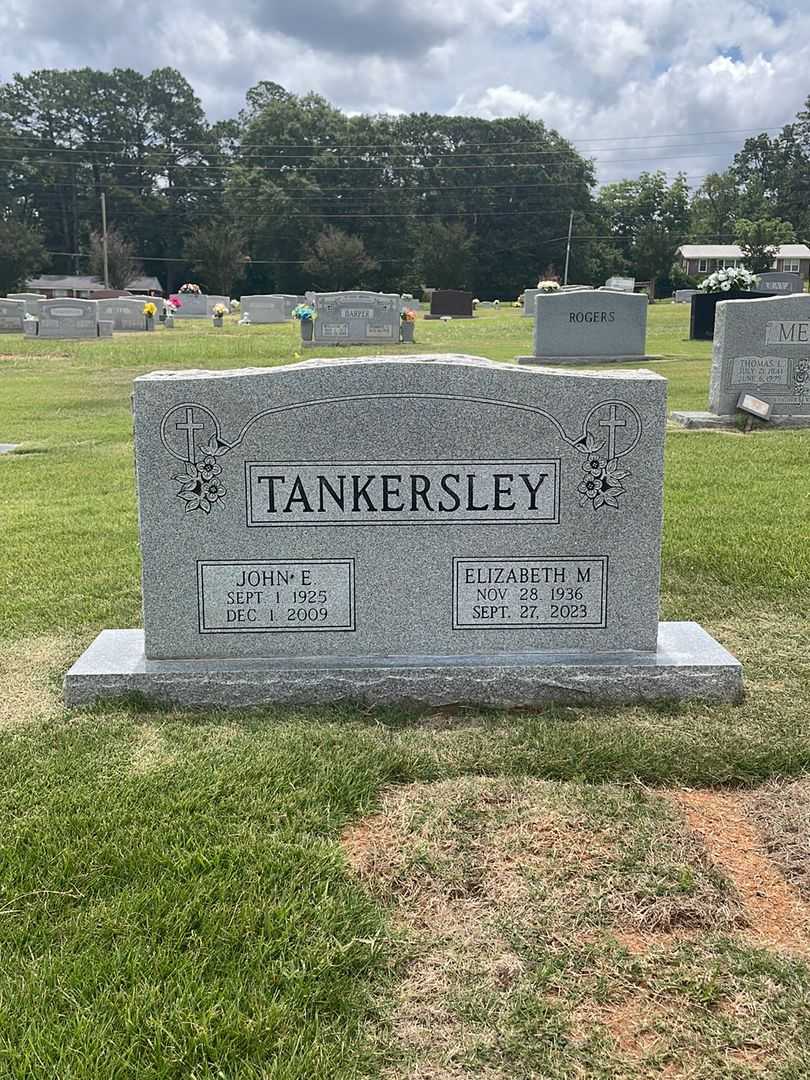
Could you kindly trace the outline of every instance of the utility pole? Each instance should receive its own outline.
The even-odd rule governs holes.
[[[571,244],[574,212],[573,209],[570,213],[568,234],[567,241],[564,274],[564,285],[568,285],[569,264]]]
[[[102,233],[103,251],[104,285],[106,289],[109,289],[109,278],[108,257],[107,234],[106,199],[105,192],[101,192]]]

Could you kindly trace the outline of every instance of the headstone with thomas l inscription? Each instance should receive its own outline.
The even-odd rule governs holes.
[[[309,323],[312,330],[312,339],[303,339],[302,344],[308,347],[316,345],[341,345],[396,344],[400,342],[402,304],[399,294],[386,294],[357,290],[351,291],[307,294],[307,299],[314,307],[317,317]],[[302,335],[308,329],[303,320],[301,325]]]
[[[810,427],[810,294],[719,302],[717,306],[708,412],[673,411],[672,419],[686,427],[721,427],[733,425],[741,398],[747,395],[768,404],[768,423],[773,426],[794,427]]]
[[[523,368],[465,356],[384,357],[311,361],[270,369],[158,372],[135,379],[133,398],[145,630],[105,630],[68,673],[64,689],[70,706],[134,692],[156,702],[185,706],[250,705],[268,701],[523,705],[551,699],[574,702],[740,697],[740,664],[694,623],[658,623],[666,380],[650,371],[591,373]]]
[[[580,364],[602,362],[639,361],[652,359],[645,354],[648,301],[645,295],[604,290],[581,290],[538,294],[535,300],[535,318],[533,342],[534,355],[517,357],[520,364]]]

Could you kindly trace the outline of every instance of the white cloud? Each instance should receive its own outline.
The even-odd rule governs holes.
[[[599,150],[600,176],[609,180],[659,166],[674,172],[681,166],[694,177],[725,164],[745,135],[687,137],[686,133],[779,127],[792,119],[810,91],[810,6],[806,0],[653,0],[634,6],[623,0],[582,0],[552,5],[545,0],[401,0],[396,6],[382,0],[312,0],[303,13],[298,0],[232,0],[226,7],[211,0],[176,0],[160,20],[131,10],[125,0],[107,0],[102,18],[95,0],[5,0],[0,7],[0,79],[38,67],[133,66],[143,71],[166,65],[177,67],[191,82],[213,119],[237,114],[247,87],[268,78],[299,94],[313,89],[350,112],[436,111],[498,117],[523,113],[542,120],[586,149]],[[626,149],[606,152],[611,143]]]

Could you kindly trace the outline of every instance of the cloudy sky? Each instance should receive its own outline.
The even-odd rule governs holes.
[[[145,72],[167,64],[180,69],[196,89],[212,119],[236,114],[250,85],[267,78],[298,94],[313,89],[350,112],[425,111],[499,117],[524,113],[547,122],[597,160],[602,181],[636,174],[646,168],[684,169],[695,185],[706,172],[723,167],[748,133],[777,129],[792,119],[810,93],[810,0],[519,0],[297,0],[174,0],[168,5],[92,0],[2,0],[0,7],[0,79],[40,67],[131,66]]]

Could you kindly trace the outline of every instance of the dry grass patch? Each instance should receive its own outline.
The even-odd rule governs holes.
[[[23,639],[13,642],[0,638],[0,728],[10,728],[60,715],[62,711],[60,690],[61,674],[73,661],[81,650],[77,640],[69,636],[61,637],[51,635]]]
[[[764,845],[769,857],[777,866],[805,903],[810,903],[810,777],[784,784],[771,784],[759,789],[750,796],[748,808],[762,836]]]
[[[682,808],[693,832],[705,846],[719,869],[730,878],[743,903],[750,926],[748,932],[753,941],[766,947],[810,956],[810,907],[770,860],[761,834],[751,820],[752,796],[743,794],[706,791],[684,791],[670,794],[673,801]],[[781,792],[772,796],[772,805],[781,807],[784,813],[772,815],[784,837],[792,808],[790,796]],[[802,854],[807,858],[808,842],[806,833],[793,848],[783,845],[789,859],[800,861]],[[793,811],[794,821],[810,822],[807,804],[808,793],[805,785],[803,810]]]
[[[695,934],[731,933],[744,922],[736,897],[680,822],[678,814],[657,796],[639,789],[476,777],[400,787],[385,794],[381,812],[344,832],[343,846],[352,869],[376,899],[393,909],[402,937],[400,976],[386,1029],[378,1029],[388,1079],[594,1075],[689,1075],[671,1070],[673,1046],[686,1047],[692,1036],[688,1002],[673,973],[679,943]],[[651,934],[665,947],[658,955],[637,956],[622,944],[622,936],[639,941]],[[572,1062],[594,1056],[617,1071],[567,1073]],[[518,1062],[530,1054],[538,1071],[518,1071]]]

